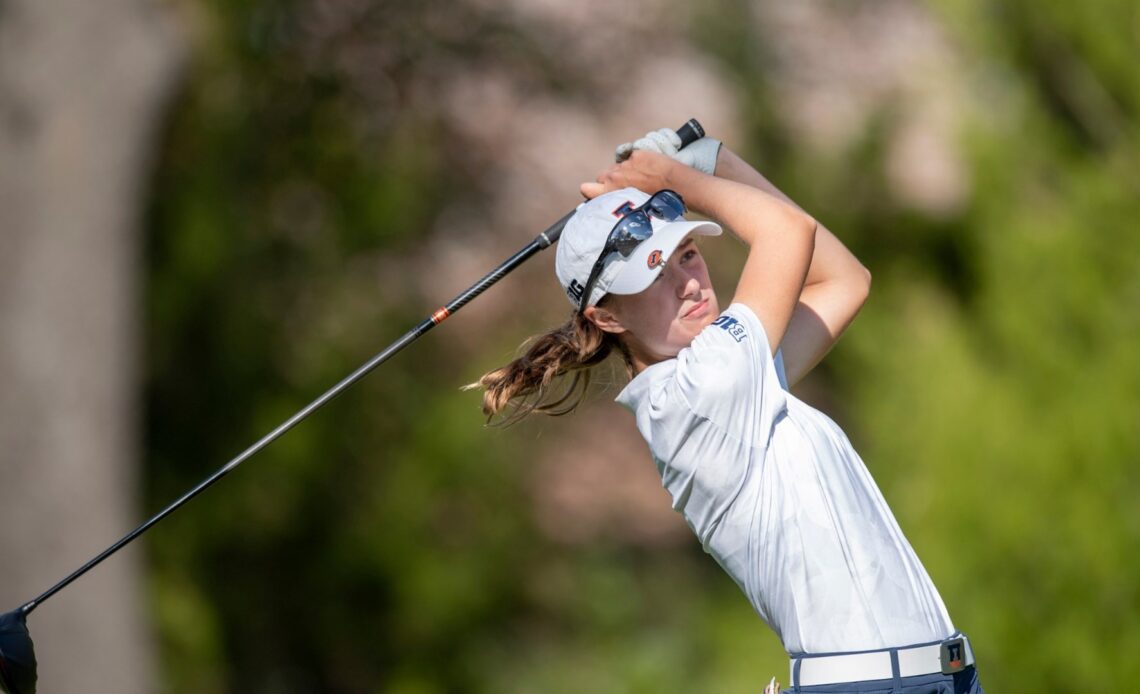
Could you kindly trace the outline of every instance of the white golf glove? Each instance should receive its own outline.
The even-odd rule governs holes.
[[[634,150],[644,150],[666,155],[679,162],[710,175],[715,173],[717,156],[721,145],[720,141],[706,136],[681,149],[681,139],[673,129],[663,128],[648,133],[643,137],[633,142],[619,145],[615,151],[615,161],[620,162],[625,161]]]

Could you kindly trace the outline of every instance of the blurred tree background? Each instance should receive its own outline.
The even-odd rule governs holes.
[[[607,164],[616,143],[694,115],[854,248],[876,278],[872,298],[848,335],[798,391],[845,425],[945,598],[955,622],[975,641],[983,682],[990,691],[1044,691],[1072,681],[1093,690],[1124,691],[1140,674],[1140,471],[1140,9],[1126,0],[966,0],[755,3],[743,0],[604,2],[354,0],[184,1],[178,5],[194,43],[189,72],[161,139],[146,219],[144,507],[155,512],[515,251],[577,201],[577,184]],[[573,417],[486,429],[476,395],[458,388],[510,358],[521,339],[562,322],[569,309],[553,281],[551,253],[534,260],[147,536],[147,582],[164,692],[753,692],[788,666],[779,644],[672,512],[631,419],[612,403],[619,377]],[[723,297],[742,258],[732,240],[707,243]]]

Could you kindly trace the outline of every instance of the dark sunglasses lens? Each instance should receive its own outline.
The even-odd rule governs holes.
[[[663,190],[655,194],[648,203],[649,210],[657,217],[666,221],[673,221],[684,215],[686,211],[685,205],[678,195],[668,190]]]
[[[649,218],[644,212],[636,211],[620,221],[611,238],[613,249],[619,252],[624,257],[628,257],[638,245],[638,244],[652,236],[653,231]]]

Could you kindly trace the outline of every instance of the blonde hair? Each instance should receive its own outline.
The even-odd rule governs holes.
[[[483,411],[489,422],[506,410],[511,412],[496,423],[503,425],[514,424],[532,413],[559,416],[573,412],[584,398],[591,380],[591,369],[601,364],[616,350],[622,356],[628,377],[633,377],[632,360],[624,343],[613,334],[603,331],[576,310],[565,324],[546,333],[532,337],[523,344],[524,353],[506,365],[485,374],[475,383],[468,385],[466,389],[483,388]]]

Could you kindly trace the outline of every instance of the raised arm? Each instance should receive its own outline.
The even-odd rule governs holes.
[[[857,314],[868,296],[871,280],[870,273],[844,245],[823,224],[816,224],[814,251],[801,292],[781,344],[786,374],[791,385],[798,382],[825,356]],[[754,168],[723,145],[717,155],[716,176],[763,190],[791,205],[796,205]]]
[[[631,186],[651,193],[662,188],[671,188],[681,194],[690,208],[727,226],[750,248],[733,300],[748,305],[763,324],[773,353],[782,342],[800,298],[811,261],[816,234],[816,222],[800,209],[758,187],[724,177],[707,175],[662,155],[644,151],[634,151],[627,160],[610,168],[598,176],[597,182],[584,184],[581,191],[589,198],[606,191]]]

